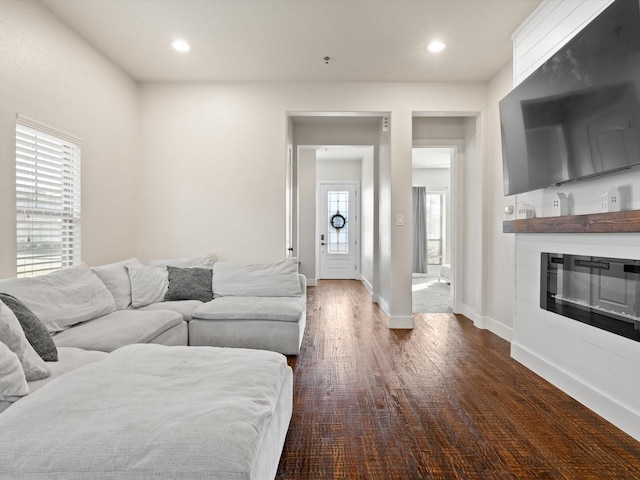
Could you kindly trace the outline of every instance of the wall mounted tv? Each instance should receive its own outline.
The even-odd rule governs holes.
[[[616,0],[547,61],[499,102],[502,141],[505,196],[521,193],[620,170],[640,164],[640,0]]]

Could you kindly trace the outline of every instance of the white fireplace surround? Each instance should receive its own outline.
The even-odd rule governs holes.
[[[514,329],[511,350],[513,357],[636,439],[640,440],[640,343],[545,310],[540,307],[540,260],[542,252],[548,252],[621,258],[640,259],[640,234],[516,234],[516,276]]]

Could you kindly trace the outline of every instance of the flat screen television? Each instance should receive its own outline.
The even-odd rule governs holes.
[[[548,60],[508,94],[499,104],[502,142],[505,195],[521,193],[620,170],[640,164],[640,0],[616,0]]]

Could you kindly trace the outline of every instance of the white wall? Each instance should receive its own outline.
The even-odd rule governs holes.
[[[361,183],[361,194],[360,198],[361,204],[360,217],[361,237],[360,248],[361,256],[361,279],[371,294],[374,290],[375,246],[377,243],[374,237],[376,230],[377,221],[376,188],[374,163],[375,159],[374,149],[370,149],[365,155],[362,160]]]
[[[470,118],[464,120],[464,137],[466,148],[465,152],[463,198],[464,225],[462,233],[463,245],[463,270],[462,293],[463,313],[481,326],[485,311],[485,299],[482,294],[482,284],[485,280],[482,267],[482,260],[485,254],[483,240],[483,232],[484,228],[482,203],[484,197],[482,152],[479,139],[479,134],[476,130],[477,120]],[[490,294],[494,289],[489,289]]]
[[[317,171],[317,177],[318,181],[348,181],[353,180],[358,182],[361,180],[362,170],[362,159],[358,160],[324,160],[318,161],[316,165]]]
[[[440,116],[414,116],[412,126],[412,138],[415,140],[459,140],[464,138],[464,121],[462,117]]]
[[[486,167],[483,178],[485,183],[486,201],[484,208],[484,215],[487,235],[485,253],[489,260],[485,266],[487,275],[485,284],[487,291],[487,306],[486,317],[487,327],[507,340],[511,340],[513,325],[514,260],[514,236],[502,233],[505,198],[503,194],[503,178],[498,103],[511,89],[512,81],[512,64],[508,63],[489,83],[489,95],[487,114],[487,145],[488,149]]]
[[[61,23],[38,2],[2,1],[0,5],[0,145],[0,277],[15,276],[15,221],[15,120],[18,113],[82,139],[82,259],[91,266],[136,255],[136,162],[138,158],[138,94],[135,82]]]
[[[312,148],[300,148],[297,155],[298,161],[298,188],[299,192],[298,201],[299,216],[296,223],[297,227],[297,236],[299,240],[297,246],[300,273],[306,276],[308,285],[313,286],[317,285],[316,263],[316,186],[317,182],[316,151]]]
[[[380,133],[379,146],[378,171],[378,249],[375,253],[378,258],[378,266],[376,274],[378,290],[374,292],[373,300],[389,315],[392,290],[392,278],[390,273],[392,268],[392,253],[391,232],[393,227],[392,222],[391,189],[391,170],[392,164],[391,135],[389,131],[384,131]]]
[[[412,186],[423,186],[427,187],[427,190],[434,191],[444,191],[450,187],[450,175],[451,173],[449,169],[441,168],[414,168],[412,171]]]

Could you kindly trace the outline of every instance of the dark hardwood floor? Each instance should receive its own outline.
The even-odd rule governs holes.
[[[388,330],[384,315],[358,281],[321,281],[318,286],[308,289],[308,324],[300,356],[288,359],[294,370],[294,405],[293,416],[276,478],[281,480],[342,479],[640,479],[640,444],[509,357],[509,343],[487,331],[479,330],[465,316],[449,314],[416,314],[414,330]]]

